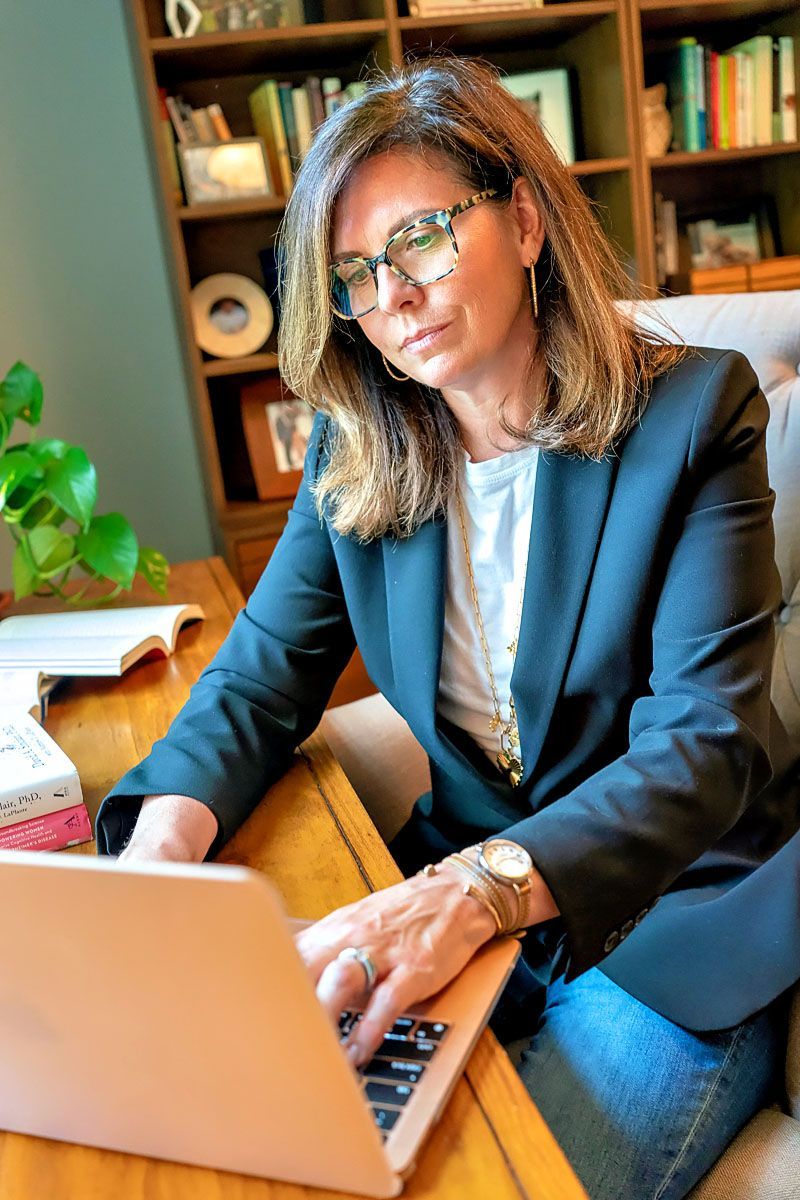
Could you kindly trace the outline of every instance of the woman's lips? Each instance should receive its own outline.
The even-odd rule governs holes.
[[[429,348],[449,326],[445,324],[436,327],[407,342],[403,345],[402,350],[409,353],[414,354],[420,353]]]

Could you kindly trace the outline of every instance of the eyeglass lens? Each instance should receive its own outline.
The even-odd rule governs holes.
[[[430,283],[449,273],[455,265],[455,253],[451,239],[446,229],[436,223],[421,223],[402,233],[388,247],[388,259],[410,280],[419,284]],[[333,305],[336,311],[347,317],[359,317],[374,308],[378,299],[375,273],[365,263],[358,261],[344,261],[333,268]]]

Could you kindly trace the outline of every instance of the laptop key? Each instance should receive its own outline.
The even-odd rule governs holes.
[[[416,1023],[415,1019],[410,1017],[399,1017],[396,1021],[389,1033],[391,1035],[404,1038],[409,1035]]]
[[[376,1052],[375,1057],[381,1058],[402,1059],[412,1062],[428,1062],[438,1047],[436,1043],[425,1041],[411,1041],[393,1038],[386,1038]]]
[[[441,1041],[448,1029],[448,1025],[441,1022],[420,1022],[414,1032],[414,1037],[419,1040],[433,1041],[437,1042]]]
[[[418,1082],[426,1068],[421,1064],[390,1059],[382,1060],[374,1057],[362,1070],[365,1076],[413,1084]]]
[[[391,1130],[401,1114],[398,1110],[394,1110],[383,1108],[376,1106],[371,1106],[375,1121],[379,1128],[385,1131]]]
[[[412,1093],[412,1089],[404,1084],[396,1085],[368,1081],[365,1088],[367,1099],[374,1103],[382,1106],[388,1104],[399,1106],[405,1105]]]

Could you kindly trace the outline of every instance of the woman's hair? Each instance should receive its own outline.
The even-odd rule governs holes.
[[[356,325],[334,316],[330,307],[330,234],[335,203],[355,168],[373,155],[395,148],[423,156],[433,154],[474,192],[492,188],[507,196],[516,177],[527,179],[544,222],[545,238],[536,267],[538,291],[538,354],[544,369],[544,392],[525,430],[512,427],[503,416],[503,397],[497,398],[501,425],[512,436],[546,449],[601,458],[639,419],[653,379],[675,365],[687,350],[657,333],[638,331],[631,308],[614,302],[634,291],[579,185],[557,156],[532,114],[502,86],[498,72],[484,62],[448,56],[422,60],[374,77],[366,91],[323,123],[300,169],[279,231],[282,277],[279,365],[289,388],[331,417],[329,458],[313,489],[318,509],[324,505],[335,530],[366,540],[388,533],[403,537],[446,506],[463,453],[456,421],[439,391],[412,380],[397,382],[388,375],[380,354]]]

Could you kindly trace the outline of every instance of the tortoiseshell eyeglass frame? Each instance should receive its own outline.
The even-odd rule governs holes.
[[[345,320],[355,320],[367,315],[378,306],[377,266],[383,262],[400,278],[416,286],[424,286],[444,278],[455,270],[458,264],[459,252],[451,221],[458,215],[490,198],[504,196],[496,189],[487,189],[447,208],[415,220],[391,236],[380,253],[372,258],[352,256],[336,260],[330,265],[331,275],[331,308],[336,315]],[[454,255],[453,265],[446,271],[428,280],[422,281],[414,280],[393,263],[389,255],[391,246],[399,239],[419,225],[436,224],[443,228],[450,238]],[[360,263],[367,267],[372,273],[376,294],[376,302],[369,308],[356,314],[345,314],[336,307],[334,296],[334,271],[345,263]]]

